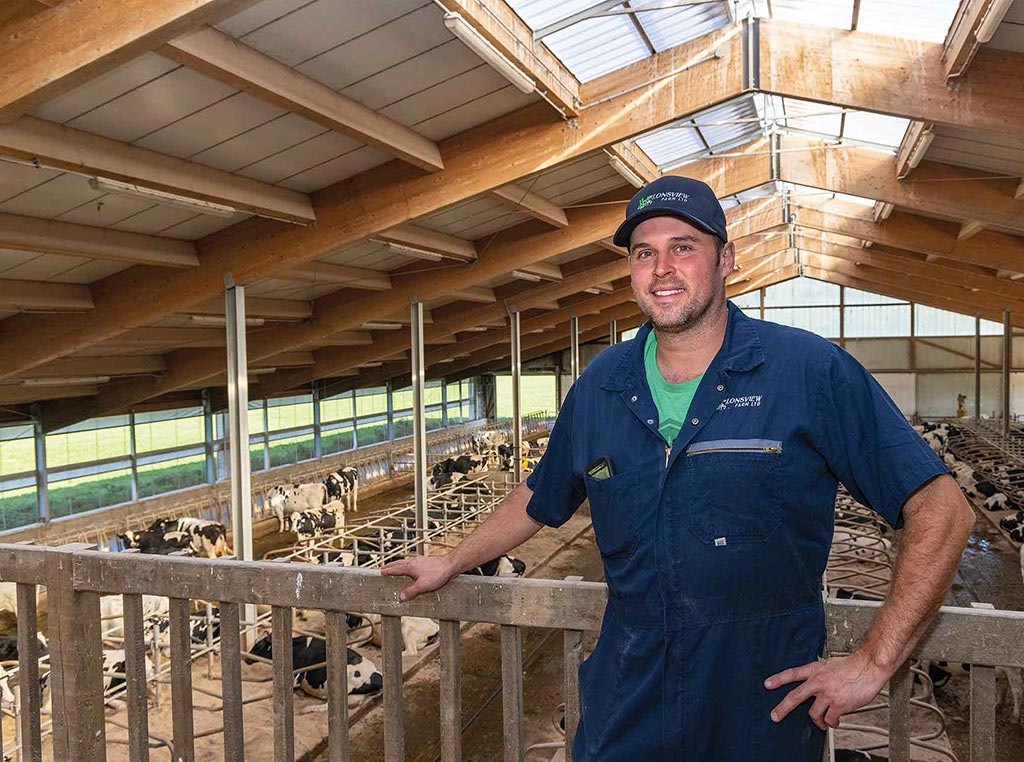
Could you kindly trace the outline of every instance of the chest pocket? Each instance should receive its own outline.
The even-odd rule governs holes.
[[[636,521],[636,495],[637,471],[631,471],[603,479],[596,479],[588,475],[583,475],[591,512],[591,516],[598,546],[603,556],[611,558],[631,555],[635,548],[637,532]]]
[[[748,439],[743,440],[722,440],[694,443],[688,449],[685,460],[688,523],[691,532],[706,544],[764,543],[781,523],[781,441]]]

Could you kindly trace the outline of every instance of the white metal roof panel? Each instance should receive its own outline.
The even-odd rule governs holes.
[[[956,13],[961,0],[865,0],[861,0],[858,29],[867,32],[939,43],[943,41]]]
[[[1016,0],[1011,6],[992,39],[985,47],[1016,52],[1024,52],[1024,0]]]

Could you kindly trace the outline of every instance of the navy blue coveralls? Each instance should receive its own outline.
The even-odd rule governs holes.
[[[573,751],[577,761],[673,760],[818,762],[824,737],[808,717],[809,700],[776,725],[769,712],[794,686],[768,691],[762,681],[771,674],[816,660],[824,643],[825,629],[821,584],[831,540],[837,480],[894,526],[901,526],[901,505],[920,485],[949,470],[908,424],[878,383],[845,351],[812,333],[751,319],[730,303],[725,341],[701,381],[680,434],[671,447],[659,435],[657,411],[645,378],[643,345],[652,326],[645,324],[634,339],[602,351],[568,392],[550,438],[546,454],[526,482],[533,491],[528,514],[546,525],[561,526],[587,498],[610,593],[597,646],[580,669],[582,715]],[[583,472],[603,455],[613,462],[614,476],[596,480]]]

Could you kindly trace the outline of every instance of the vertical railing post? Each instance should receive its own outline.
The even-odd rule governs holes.
[[[129,421],[129,449],[130,471],[130,495],[133,502],[139,500],[138,466],[136,432],[135,429],[136,421],[134,412],[130,412],[128,417]]]
[[[510,306],[509,313],[511,341],[512,411],[513,455],[514,460],[513,471],[514,482],[518,485],[522,480],[522,457],[521,453],[523,436],[522,424],[521,383],[522,368],[521,359],[521,316],[517,308]]]
[[[1013,331],[1010,308],[1005,308],[1004,314],[1003,350],[1002,385],[1002,433],[1008,436],[1010,428],[1011,404],[1011,393],[1010,384],[1012,361],[1012,337]]]
[[[313,458],[318,459],[323,457],[322,438],[321,402],[322,392],[322,384],[318,381],[313,381],[311,385],[311,394],[313,410]]]
[[[422,556],[426,550],[427,510],[426,479],[427,460],[425,414],[425,368],[424,357],[423,304],[413,294],[410,305],[411,341],[411,377],[413,397],[413,453],[415,516],[417,535],[416,550]]]
[[[571,383],[575,383],[580,373],[579,340],[579,321],[577,315],[573,315],[570,319],[570,353]]]
[[[243,561],[253,561],[252,524],[251,468],[249,453],[247,349],[244,287],[235,285],[229,273],[225,278],[226,287],[227,345],[228,392],[230,455],[230,478],[232,509],[233,547],[236,558]],[[245,604],[243,617],[249,626],[256,620],[256,610],[254,604]],[[253,630],[246,628],[245,647],[251,647]],[[267,407],[264,399],[264,434],[267,430]],[[268,456],[266,445],[264,451],[265,463]]]
[[[358,420],[357,399],[357,390],[353,389],[351,393],[352,397],[352,449],[356,449],[358,446],[358,428],[357,424]]]
[[[106,748],[102,669],[103,657],[101,637],[99,597],[97,593],[75,591],[73,578],[75,553],[96,547],[78,542],[49,549],[46,559],[47,615],[50,656],[50,679],[53,729],[52,742],[54,759],[87,762],[106,759]]]
[[[214,449],[215,432],[214,427],[214,417],[212,401],[212,393],[210,389],[203,389],[202,394],[202,401],[204,426],[205,483],[213,484],[217,477]]]
[[[30,407],[33,423],[37,513],[39,521],[44,524],[48,524],[51,516],[48,491],[48,477],[46,461],[46,450],[45,435],[42,418],[42,410],[40,404],[35,404]]]
[[[910,762],[910,724],[911,696],[913,685],[913,676],[909,661],[901,665],[890,680],[889,687],[889,761],[894,762]]]
[[[981,318],[976,316],[975,323],[974,362],[974,417],[976,421],[981,419]]]

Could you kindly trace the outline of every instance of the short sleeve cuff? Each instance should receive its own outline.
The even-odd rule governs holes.
[[[901,529],[904,522],[902,509],[908,498],[924,485],[938,476],[951,474],[949,467],[929,450],[930,457],[922,457],[917,453],[891,453],[892,449],[901,450],[910,449],[906,447],[888,448],[885,452],[885,460],[899,465],[895,472],[899,475],[889,486],[886,505],[874,508],[894,529]]]

